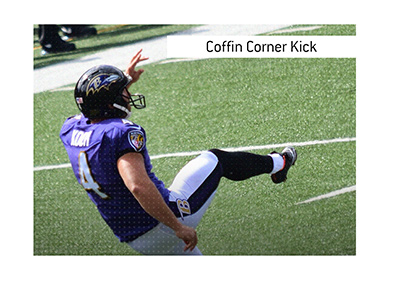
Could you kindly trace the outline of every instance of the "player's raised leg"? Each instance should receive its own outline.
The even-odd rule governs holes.
[[[223,171],[223,177],[231,180],[238,181],[249,179],[249,178],[263,174],[270,174],[274,183],[280,183],[285,181],[287,177],[287,173],[289,169],[295,162],[297,158],[296,150],[292,147],[286,147],[281,153],[273,152],[267,155],[260,155],[247,152],[229,152],[218,149],[213,149],[209,150],[216,155]]]

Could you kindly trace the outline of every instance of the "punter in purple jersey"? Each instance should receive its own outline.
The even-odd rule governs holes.
[[[204,152],[184,166],[176,176],[171,186],[167,187],[153,172],[147,148],[147,138],[145,130],[140,126],[128,120],[131,114],[131,106],[141,110],[146,105],[144,96],[139,94],[131,95],[128,90],[131,85],[139,79],[144,70],[135,70],[137,63],[149,59],[142,56],[141,49],[132,59],[124,73],[114,66],[103,65],[94,67],[83,74],[76,84],[74,97],[81,114],[68,118],[61,129],[60,136],[70,159],[75,176],[97,208],[102,217],[121,242],[125,242],[141,254],[202,254],[197,246],[198,239],[195,229],[212,200],[222,177],[232,180],[244,180],[257,175],[270,174],[274,183],[284,182],[288,171],[298,158],[294,147],[287,147],[280,153],[273,152],[265,156],[244,152],[231,152],[215,149]]]

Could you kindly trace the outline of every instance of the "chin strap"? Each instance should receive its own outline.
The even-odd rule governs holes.
[[[126,113],[127,114],[125,118],[126,119],[127,119],[131,116],[131,112],[125,107],[115,103],[114,102],[113,107],[114,107]]]

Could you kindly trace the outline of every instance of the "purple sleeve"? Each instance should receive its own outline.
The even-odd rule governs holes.
[[[119,148],[119,157],[126,153],[131,152],[137,152],[139,153],[144,151],[146,147],[146,137],[144,129],[139,126],[133,125],[125,129],[120,139]]]

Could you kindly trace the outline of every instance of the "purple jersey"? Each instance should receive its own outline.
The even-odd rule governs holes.
[[[159,222],[145,212],[138,202],[126,187],[117,169],[117,159],[128,152],[139,152],[143,155],[146,169],[149,176],[161,194],[167,204],[168,203],[169,193],[163,182],[158,179],[152,171],[152,167],[146,146],[146,133],[142,127],[124,119],[113,118],[105,120],[95,124],[88,124],[88,119],[81,115],[66,119],[60,133],[60,137],[67,151],[75,175],[78,181],[87,191],[90,198],[97,207],[101,215],[121,242],[130,241],[145,233],[156,226]]]

